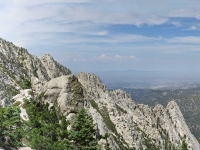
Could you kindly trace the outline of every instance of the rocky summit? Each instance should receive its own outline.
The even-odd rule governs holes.
[[[4,106],[12,103],[12,98],[21,88],[22,90],[22,81],[25,79],[29,79],[32,77],[37,77],[39,81],[43,84],[53,78],[63,75],[67,75],[71,74],[71,71],[58,63],[48,54],[44,55],[41,59],[28,53],[28,52],[25,48],[15,46],[12,42],[8,42],[0,38],[0,103]]]
[[[20,102],[20,108],[23,103],[24,98],[29,99],[32,97],[40,97],[42,101],[49,103],[50,106],[55,105],[59,107],[61,112],[69,121],[73,119],[77,111],[84,107],[92,117],[97,131],[96,137],[104,150],[107,143],[112,150],[146,150],[150,149],[159,150],[174,150],[180,148],[183,141],[185,141],[189,150],[200,150],[200,146],[198,142],[191,133],[186,124],[182,114],[177,104],[173,101],[169,102],[166,108],[158,104],[154,108],[141,104],[136,104],[126,92],[122,90],[116,90],[110,91],[101,81],[97,75],[89,73],[81,72],[76,75],[71,74],[71,71],[58,63],[48,54],[39,59],[39,58],[28,53],[26,49],[18,47],[13,44],[2,39],[0,39],[0,101],[2,106],[6,106],[15,103]],[[21,116],[24,120],[28,119],[25,109],[21,108]],[[29,80],[31,84],[28,90],[23,84],[25,80]],[[106,134],[109,135],[107,139],[103,138]],[[29,93],[32,93],[30,97]]]

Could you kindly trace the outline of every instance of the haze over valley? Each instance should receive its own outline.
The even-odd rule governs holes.
[[[187,89],[191,88],[200,87],[200,74],[199,72],[195,72],[165,71],[150,71],[130,70],[126,70],[122,71],[94,71],[93,73],[97,74],[101,79],[106,84],[109,89],[125,88],[140,89]]]

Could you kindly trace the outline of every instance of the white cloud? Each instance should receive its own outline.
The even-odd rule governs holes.
[[[96,57],[95,55],[94,60],[97,60],[106,61],[110,60],[111,57],[107,56],[106,54],[102,54],[102,55]]]
[[[196,30],[198,28],[196,26],[192,26],[187,30]]]
[[[167,16],[172,17],[189,17],[193,18],[200,19],[200,14],[199,10],[191,9],[192,8],[188,9],[180,9],[171,11]]]
[[[73,40],[70,36],[62,40],[63,43],[67,44],[74,43],[72,44],[79,43],[102,43],[113,44],[126,43],[130,43],[147,42],[152,42],[161,41],[164,39],[161,37],[150,37],[139,35],[130,35],[122,34],[114,35],[110,34],[112,35],[107,35],[103,38],[92,38],[85,36],[87,37],[83,36],[83,37],[78,36],[73,38]],[[75,41],[74,38],[76,39]]]
[[[60,44],[70,45],[103,43],[109,44],[130,43],[135,43],[142,42],[147,43],[153,42],[184,43],[199,43],[199,37],[178,37],[171,39],[166,39],[158,37],[152,37],[141,35],[122,34],[114,35],[109,30],[100,28],[111,25],[132,25],[141,26],[145,24],[150,25],[161,25],[170,21],[167,17],[190,17],[199,18],[200,16],[199,10],[190,8],[178,9],[175,7],[172,11],[170,8],[171,13],[167,14],[167,11],[162,11],[162,14],[154,13],[146,7],[152,7],[153,9],[158,5],[154,5],[155,1],[150,6],[146,5],[152,3],[146,0],[137,0],[138,9],[133,9],[132,5],[136,5],[135,0],[110,0],[109,2],[106,0],[95,0],[97,1],[89,0],[37,0],[32,1],[22,0],[10,0],[4,1],[0,0],[0,36],[15,43],[20,46],[36,45],[43,43],[46,45]],[[171,23],[179,27],[182,25],[180,21],[174,21]],[[65,33],[65,37],[60,37],[55,33]],[[92,38],[87,36],[89,35],[100,36],[100,38]],[[189,28],[195,30],[199,26],[194,25]],[[164,5],[157,9],[165,10]],[[140,8],[147,8],[145,11]],[[87,3],[93,4],[87,6]],[[104,1],[104,5],[100,4]],[[82,3],[86,3],[83,6]]]
[[[128,56],[115,55],[113,56],[108,56],[105,54],[103,54],[99,56],[95,56],[91,59],[94,61],[98,61],[96,60],[104,62],[111,61],[126,61],[135,60],[136,58],[136,57],[132,55]]]
[[[140,14],[129,12],[121,12],[103,11],[99,10],[101,6],[87,7],[80,4],[83,3],[92,2],[88,0],[46,0],[42,1],[36,0],[37,1],[15,0],[9,0],[7,1],[1,1],[2,6],[0,10],[0,21],[1,19],[0,28],[0,36],[15,43],[20,44],[19,46],[25,46],[25,47],[29,44],[35,44],[41,42],[45,42],[50,38],[47,33],[73,33],[77,35],[91,35],[104,36],[109,34],[108,31],[97,29],[101,26],[111,25],[118,24],[130,24],[140,26],[144,24],[153,25],[157,25],[165,23],[168,19],[164,17],[160,17],[155,15],[150,15]],[[128,38],[134,41],[141,40],[141,37],[134,38],[128,35],[126,39]],[[117,39],[111,38],[104,41],[113,42],[117,41]],[[41,33],[37,38],[33,38],[35,33]],[[67,3],[77,3],[72,5],[72,6]],[[62,40],[62,38],[58,39],[56,40]]]
[[[173,21],[172,24],[178,27],[181,27],[182,26],[181,22],[175,21]]]
[[[196,36],[187,36],[185,37],[177,37],[167,40],[168,43],[182,43],[189,44],[187,43],[192,44],[200,44],[200,37]]]
[[[83,32],[82,34],[90,35],[103,36],[108,35],[108,31],[100,31],[98,32],[84,32],[86,33]]]
[[[124,59],[122,60],[131,59],[136,59],[136,57],[132,55],[128,56],[124,56],[116,55],[112,58],[117,59],[122,59],[120,60]]]

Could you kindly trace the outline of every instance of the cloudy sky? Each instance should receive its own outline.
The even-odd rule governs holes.
[[[26,0],[0,0],[0,37],[13,43],[18,46],[25,47],[30,53],[41,57],[44,53],[49,53],[59,62],[68,67],[73,71],[88,71],[127,70],[131,69],[140,70],[175,71],[200,71],[200,0],[36,0],[32,1]]]

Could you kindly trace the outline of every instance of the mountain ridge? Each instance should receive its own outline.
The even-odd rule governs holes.
[[[145,149],[163,150],[167,149],[174,150],[180,147],[184,140],[187,144],[189,150],[199,150],[200,146],[198,142],[189,130],[185,122],[182,114],[177,104],[173,101],[168,104],[166,108],[161,105],[156,105],[153,109],[146,105],[140,104],[136,104],[126,92],[122,90],[108,90],[97,75],[89,73],[81,72],[76,75],[71,74],[70,70],[56,62],[48,53],[40,59],[28,53],[26,49],[18,47],[0,38],[0,80],[2,84],[0,86],[1,91],[0,95],[1,105],[5,106],[21,100],[27,97],[24,90],[22,88],[25,79],[31,82],[31,90],[34,98],[42,94],[41,100],[50,104],[51,107],[56,102],[68,121],[72,120],[80,108],[85,107],[90,115],[91,115],[96,126],[99,135],[99,142],[102,146],[102,150],[108,141],[110,149],[116,150]],[[107,132],[110,135],[107,142],[103,137]],[[14,92],[8,93],[9,89],[14,89]],[[18,93],[18,97],[14,96]]]
[[[5,107],[5,104],[9,103],[14,95],[18,90],[22,89],[20,85],[23,81],[25,79],[29,79],[34,76],[38,78],[43,84],[53,78],[62,75],[67,75],[71,74],[71,71],[65,67],[56,62],[49,54],[45,54],[40,60],[37,56],[33,56],[25,49],[24,48],[15,46],[12,42],[8,42],[0,38],[0,81],[1,85],[5,85],[4,86],[0,86],[0,90],[5,92],[6,93],[8,89],[14,88],[13,92],[8,93],[7,96],[2,93],[0,93],[0,99],[3,100],[0,104],[5,103],[3,104]]]

